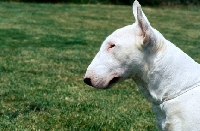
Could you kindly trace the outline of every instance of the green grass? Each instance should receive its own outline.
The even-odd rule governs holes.
[[[131,79],[115,85],[111,90],[99,90],[91,88],[83,83],[83,77],[87,67],[97,52],[103,40],[116,29],[134,22],[131,6],[81,5],[62,5],[40,4],[8,3],[1,3],[0,14],[0,96],[0,130],[58,130],[81,131],[156,131],[155,118],[151,110],[151,104],[146,101]],[[144,10],[152,25],[161,32],[164,36],[182,49],[198,62],[200,62],[200,55],[199,51],[200,45],[200,7],[158,8],[150,8],[146,7]]]

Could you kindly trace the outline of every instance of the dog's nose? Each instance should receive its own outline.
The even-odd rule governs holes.
[[[84,78],[84,82],[90,86],[92,86],[91,79],[89,78]]]

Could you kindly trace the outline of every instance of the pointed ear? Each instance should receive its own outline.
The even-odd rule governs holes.
[[[143,46],[145,46],[145,47],[149,45],[151,45],[151,46],[155,44],[155,40],[156,40],[155,34],[154,34],[152,29],[150,23],[145,15],[142,10],[141,6],[137,0],[135,0],[133,4],[133,13],[136,20],[136,24],[138,25],[142,32],[143,36]]]
[[[137,0],[135,0],[133,4],[133,14],[135,18],[137,24],[138,20],[138,6],[141,10],[142,14],[144,18],[150,26],[150,23],[147,18],[143,12],[141,8],[141,6]]]
[[[137,8],[139,4],[140,3],[136,0],[135,0],[133,4],[133,14],[135,18],[135,23],[138,23],[137,14]]]

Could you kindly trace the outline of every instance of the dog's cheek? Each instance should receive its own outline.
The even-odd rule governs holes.
[[[114,61],[115,60],[119,62],[122,63],[124,58],[125,58],[123,49],[119,48],[121,47],[116,47],[116,48],[112,50],[111,55]]]

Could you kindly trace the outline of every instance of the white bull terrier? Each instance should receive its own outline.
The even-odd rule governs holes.
[[[99,51],[87,69],[86,76],[85,74],[84,82],[93,87],[104,89],[110,88],[113,84],[128,78],[132,78],[144,95],[153,105],[153,110],[156,115],[156,122],[159,130],[166,131],[200,131],[200,65],[177,47],[162,36],[162,34],[152,27],[144,14],[138,1],[133,2],[133,13],[136,20],[134,24],[126,26],[113,32],[103,43]]]

